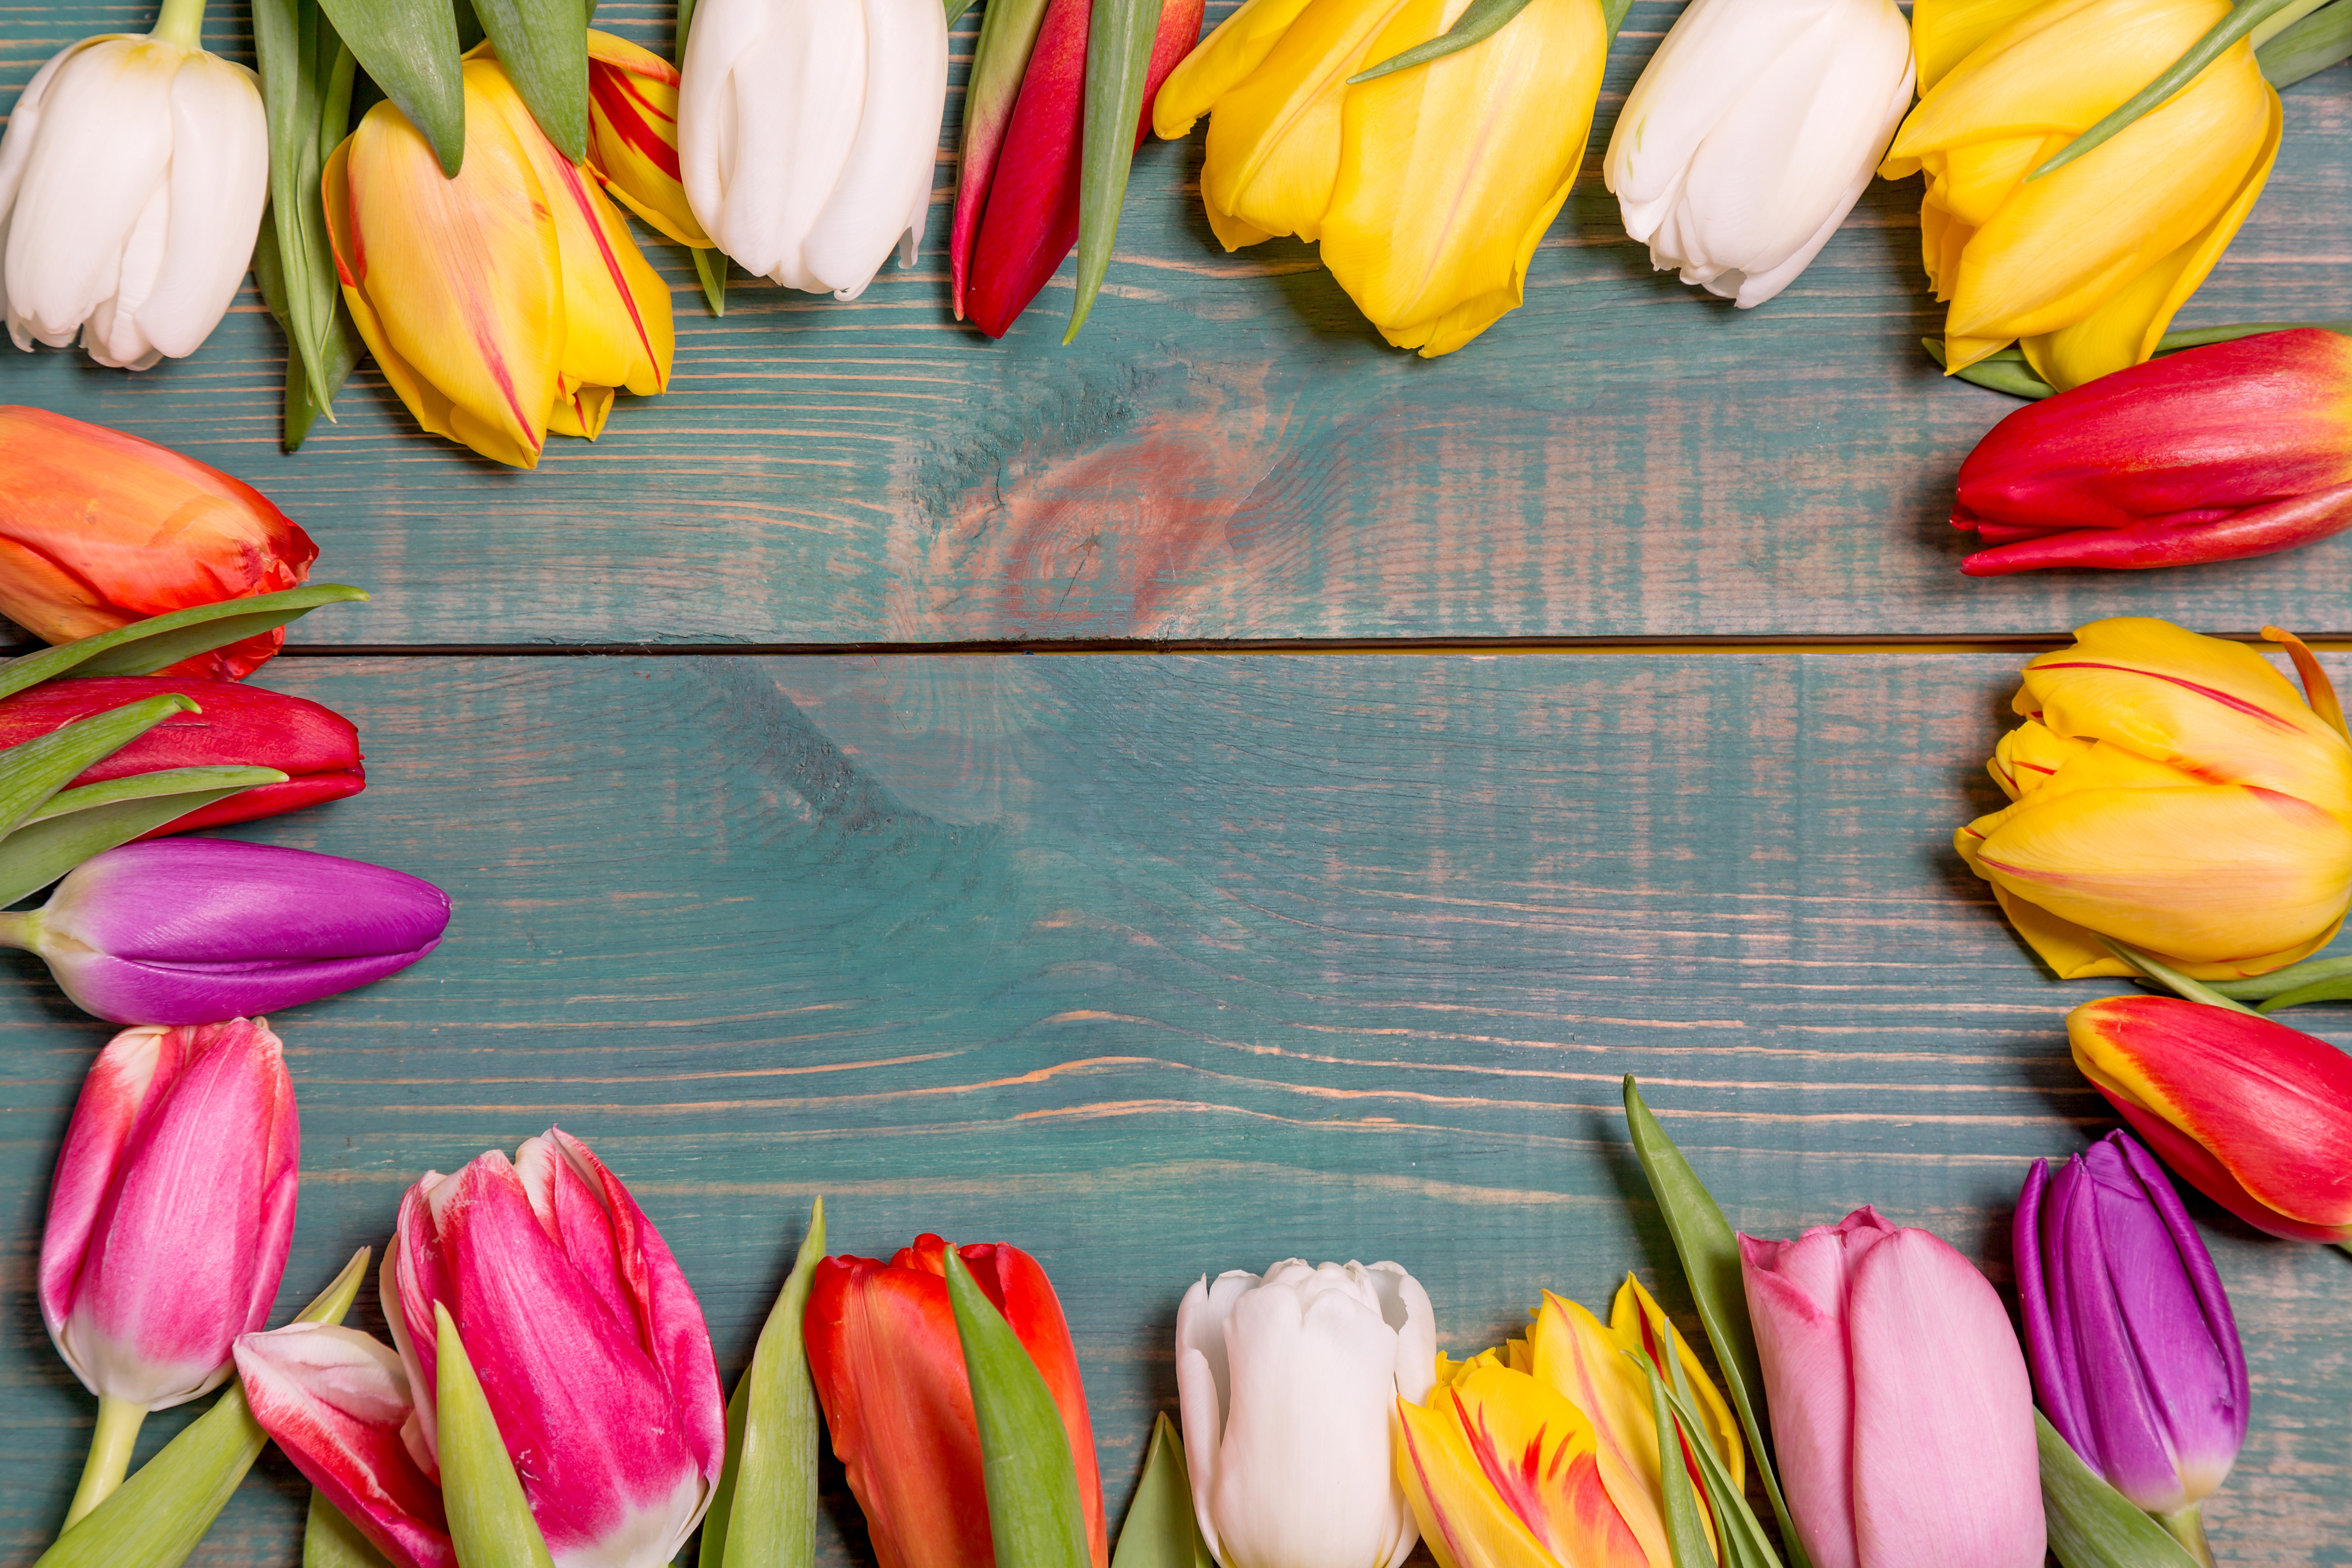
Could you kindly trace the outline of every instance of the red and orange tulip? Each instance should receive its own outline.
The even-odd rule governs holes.
[[[677,141],[679,72],[673,65],[650,51],[609,34],[592,29],[587,33],[589,110],[588,163],[609,194],[668,238],[695,248],[709,248],[714,243],[694,216],[681,182]]]
[[[2075,1065],[2158,1156],[2201,1192],[2257,1228],[2290,1239],[2352,1243],[2352,1059],[2336,1047],[2265,1017],[2168,997],[2126,995],[2077,1007],[2067,1020]]]

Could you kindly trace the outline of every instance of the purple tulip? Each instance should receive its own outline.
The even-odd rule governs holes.
[[[2178,1196],[2152,1156],[2118,1131],[2053,1172],[2038,1160],[2022,1188],[2013,1235],[2028,1358],[2043,1413],[2085,1463],[2137,1505],[2182,1534],[2194,1520],[2172,1520],[2220,1488],[2246,1433],[2250,1394],[2247,1370],[2231,1310],[2213,1264]]]
[[[71,1001],[87,1012],[117,1023],[195,1024],[271,1013],[375,981],[415,963],[436,946],[449,919],[449,899],[436,886],[403,872],[321,854],[224,839],[176,837],[128,844],[91,858],[65,877],[42,910],[0,917],[0,942],[37,952]]]

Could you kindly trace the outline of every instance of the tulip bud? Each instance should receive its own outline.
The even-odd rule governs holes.
[[[360,793],[365,783],[356,730],[348,720],[320,704],[289,695],[227,681],[160,677],[119,677],[51,680],[0,700],[0,748],[13,747],[85,717],[158,695],[181,694],[195,701],[200,711],[176,713],[71,780],[71,788],[157,770],[223,765],[268,766],[289,774],[285,783],[257,785],[180,817],[143,837],[152,837],[279,815]]]
[[[198,47],[203,5],[170,0],[152,36],[107,35],[73,44],[46,63],[19,98],[0,137],[0,303],[16,347],[29,351],[36,340],[61,348],[79,340],[98,364],[136,370],[194,353],[226,314],[250,261],[267,195],[268,145],[263,103],[253,71]]]
[[[1391,1461],[1391,1433],[1397,1401],[1426,1405],[1436,1376],[1434,1311],[1421,1284],[1394,1263],[1309,1266],[1291,1258],[1257,1276],[1242,1269],[1195,1281],[1180,1305],[1176,1332],[1177,1377],[1188,1466],[1201,1535],[1223,1568],[1397,1568],[1412,1551],[1419,1531]]]
[[[1984,577],[2054,567],[2148,568],[2248,558],[2291,549],[2352,527],[2352,338],[2308,328],[2202,346],[2118,372],[2010,414],[1985,437],[1961,466],[1952,522],[1993,546],[1967,557],[1962,571]]]
[[[122,1479],[141,1416],[202,1396],[227,1378],[236,1338],[264,1325],[284,1269],[296,1216],[299,1135],[293,1094],[278,1037],[261,1022],[240,1019],[194,1027],[142,1026],[121,1033],[93,1061],[69,1124],[52,1187],[38,1268],[41,1316],[62,1358],[100,1402],[100,1426],[68,1523],[89,1511]]]
[[[2032,1393],[2023,1359],[2001,1303],[1980,1272],[1928,1231],[1892,1226],[1865,1205],[1834,1227],[1814,1226],[1792,1243],[1739,1236],[1743,1280],[1756,1335],[1781,1480],[1799,1536],[1816,1568],[1902,1568],[1932,1562],[1990,1568],[2041,1568],[2045,1537]]]
[[[1908,23],[1891,0],[1818,0],[1795,7],[1763,0],[1695,0],[1676,20],[1624,102],[1603,165],[1629,237],[1650,246],[1652,264],[1748,309],[1771,299],[1793,281],[1829,240],[1864,190],[1911,102],[1914,78]]]
[[[169,612],[291,589],[303,583],[319,551],[309,536],[266,499],[239,480],[152,442],[37,409],[0,405],[0,613],[52,644],[69,642]],[[184,661],[165,672],[238,680],[275,654],[285,639],[279,627]]]
[[[2352,1058],[2326,1042],[2258,1016],[2165,997],[2141,995],[2104,999],[2075,1009],[2067,1019],[2074,1064],[2158,1156],[2199,1190],[2258,1229],[2290,1239],[2352,1244]]]
[[[587,32],[589,109],[588,161],[607,192],[667,237],[690,247],[708,248],[712,242],[693,216],[680,179],[677,142],[679,71],[659,56],[612,35],[593,29]]]
[[[186,1024],[276,1011],[365,984],[409,966],[436,947],[449,918],[448,897],[429,882],[384,868],[307,851],[222,839],[165,838],[123,846],[87,859],[63,879],[41,910],[0,915],[0,942],[39,953],[69,999],[91,1015],[124,1024],[143,1016]]]
[[[2250,1394],[2246,1364],[2226,1293],[2196,1228],[2153,1158],[2118,1131],[2052,1173],[2048,1161],[2037,1161],[2024,1185],[2013,1226],[2025,1343],[2042,1411],[2079,1457],[2138,1508],[2163,1517],[2183,1515],[2222,1484],[2246,1433]]]

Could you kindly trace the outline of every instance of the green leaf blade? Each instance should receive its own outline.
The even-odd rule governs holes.
[[[2155,1520],[2130,1502],[2086,1466],[2037,1409],[2035,1422],[2049,1548],[2065,1568],[2195,1568],[2194,1559]]]
[[[2163,73],[2025,176],[2028,182],[2038,180],[2092,151],[2186,89],[2199,75],[2237,42],[2253,33],[2262,23],[2294,5],[2306,4],[2308,0],[2242,0]]]
[[[2257,40],[2257,61],[2263,74],[2274,88],[2283,89],[2352,57],[2352,0],[2336,0],[2273,35],[2268,41]]]
[[[343,584],[313,584],[269,595],[228,600],[165,614],[0,663],[0,697],[8,696],[46,680],[72,673],[89,677],[150,674],[191,657],[285,625],[323,604],[367,600],[365,591]]]
[[[1111,1562],[1111,1568],[1216,1568],[1200,1535],[1181,1439],[1164,1410],[1157,1415],[1143,1472],[1129,1506]]]
[[[1529,0],[1472,0],[1446,32],[1348,78],[1350,86],[1425,64],[1470,47],[1499,31],[1524,10]],[[1631,0],[1622,0],[1616,14],[1620,21]]]
[[[1654,1363],[1643,1358],[1650,1390],[1658,1444],[1663,1520],[1675,1568],[1715,1568],[1716,1561],[1683,1457],[1678,1429],[1669,1409],[1666,1393]]]
[[[972,1278],[956,1247],[946,1250],[946,1278],[969,1382],[982,1461],[996,1568],[1088,1568],[1091,1559],[1068,1435],[1043,1376],[1010,1325]]]
[[[96,803],[51,816],[40,816],[0,840],[0,905],[14,902],[54,882],[93,856],[136,839],[188,814],[252,788],[252,782]],[[271,773],[274,770],[220,769],[221,773]],[[253,780],[253,784],[280,782],[285,775]],[[215,770],[173,770],[194,773]]]
[[[510,80],[543,131],[565,160],[576,164],[586,157],[588,127],[586,31],[588,18],[582,0],[474,0],[474,10]]]
[[[1150,63],[1160,20],[1162,0],[1091,0],[1085,74],[1076,299],[1064,344],[1073,342],[1083,326],[1107,274],[1130,172]]]
[[[462,166],[465,148],[463,89],[455,12],[446,0],[319,0],[323,13],[367,74],[428,142],[445,174],[454,178]]]
[[[553,1568],[552,1562],[459,1334],[445,1305],[436,1301],[436,1419],[443,1495],[453,1546],[462,1568]]]
[[[822,1197],[815,1200],[795,1262],[759,1336],[751,1364],[738,1383],[727,1408],[727,1457],[702,1532],[698,1568],[808,1568],[816,1556],[818,1408],[803,1345],[803,1321],[814,1269],[825,1251],[825,1224]]]
[[[28,822],[78,774],[131,743],[161,722],[182,712],[201,711],[194,700],[178,694],[159,694],[90,715],[0,752],[0,836],[9,835]]]
[[[393,1568],[389,1562],[345,1516],[317,1489],[312,1489],[306,1521],[300,1568]]]

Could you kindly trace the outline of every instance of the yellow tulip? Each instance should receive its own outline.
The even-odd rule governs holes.
[[[589,66],[589,165],[612,195],[669,239],[696,248],[709,248],[714,242],[694,216],[681,182],[677,139],[679,71],[667,60],[634,44],[593,28],[587,34]]]
[[[1282,234],[1320,243],[1323,263],[1389,342],[1434,357],[1463,346],[1521,301],[1532,253],[1563,203],[1582,158],[1608,43],[1597,0],[1533,0],[1520,15],[1486,40],[1430,63],[1350,86],[1349,76],[1445,32],[1469,0],[1248,0],[1171,75],[1154,102],[1154,126],[1163,138],[1181,137],[1203,113],[1211,117],[1201,188],[1210,226],[1229,251]]]
[[[1990,883],[2012,925],[2063,978],[2133,973],[2101,943],[2102,935],[2140,950],[2200,980],[2258,975],[2302,958],[2332,940],[2352,902],[2352,748],[2326,677],[2299,643],[2273,629],[2264,634],[2290,645],[2311,696],[2308,701],[2256,651],[2149,618],[2116,618],[2080,627],[2074,646],[2032,659],[2012,706],[2027,721],[2001,740],[1988,769],[2014,804],[1961,827],[1954,844],[1970,868]]]
[[[2018,342],[2036,372],[2062,391],[2149,358],[2177,311],[2208,275],[2258,198],[2279,151],[2282,105],[2242,40],[2173,99],[2060,170],[2029,183],[2024,176],[2135,94],[2230,11],[2224,0],[1920,0],[1914,19],[1922,99],[1900,129],[1880,174],[1893,179],[1924,170],[1923,260],[1938,300],[1949,301],[1945,337],[1948,370],[1956,372]]]
[[[464,169],[446,179],[425,141],[390,102],[377,104],[331,157],[322,180],[329,229],[347,304],[389,384],[424,426],[512,467],[535,468],[547,431],[595,438],[617,388],[649,396],[665,389],[674,345],[669,295],[585,166],[567,164],[539,129],[495,58],[477,55],[463,63],[467,137]]]

